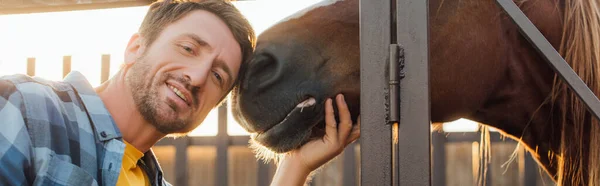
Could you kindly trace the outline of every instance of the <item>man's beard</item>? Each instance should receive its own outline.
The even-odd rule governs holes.
[[[183,133],[191,125],[193,121],[191,117],[180,119],[178,116],[177,108],[174,106],[170,106],[169,110],[161,109],[161,103],[164,99],[159,96],[158,88],[165,83],[167,79],[178,79],[167,73],[158,77],[153,74],[149,74],[151,67],[150,63],[145,57],[141,57],[130,68],[125,80],[132,93],[134,102],[138,110],[145,120],[151,124],[160,132],[164,134]],[[185,85],[185,82],[180,82]],[[174,119],[169,119],[170,116]]]

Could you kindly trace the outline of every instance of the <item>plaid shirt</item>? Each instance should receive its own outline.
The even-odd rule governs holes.
[[[119,175],[125,145],[122,141],[122,137],[111,116],[98,96],[82,74],[73,71],[66,77],[64,82],[56,82],[20,75],[16,75],[0,77],[0,185],[115,185]],[[168,185],[162,176],[162,172],[151,150],[138,163],[147,173],[153,185]]]

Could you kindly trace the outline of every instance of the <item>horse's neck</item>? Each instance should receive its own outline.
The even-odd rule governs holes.
[[[550,107],[541,107],[552,89],[553,71],[539,56],[533,48],[520,34],[518,29],[493,1],[431,1],[430,8],[431,38],[430,42],[431,64],[431,78],[432,120],[437,121],[444,121],[456,119],[460,117],[469,118],[496,127],[517,138],[523,137],[523,141],[532,146],[545,146],[539,141],[548,141],[547,130],[553,130],[552,127],[543,126],[551,119]],[[553,1],[528,1],[519,6],[556,48],[558,48],[562,31],[560,17],[561,11],[557,10]]]

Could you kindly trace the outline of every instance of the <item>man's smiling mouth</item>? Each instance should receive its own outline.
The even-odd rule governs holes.
[[[175,87],[171,85],[167,84],[168,87],[180,98],[185,102],[188,104],[189,104],[189,102],[185,97],[183,93],[178,89]]]

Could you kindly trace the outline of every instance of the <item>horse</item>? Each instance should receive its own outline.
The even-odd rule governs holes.
[[[493,0],[429,0],[429,46],[431,118],[433,123],[452,121],[463,117],[498,129],[501,133],[518,141],[531,153],[538,163],[559,185],[600,185],[600,123],[588,112],[583,104],[520,33],[517,27]],[[252,136],[252,141],[276,153],[283,153],[298,147],[308,141],[323,135],[324,101],[342,92],[347,100],[354,122],[359,114],[360,101],[359,0],[325,0],[273,25],[259,36],[253,57],[241,73],[239,83],[232,91],[232,106],[234,117]],[[515,0],[518,6],[598,97],[600,91],[600,3],[596,0]]]

